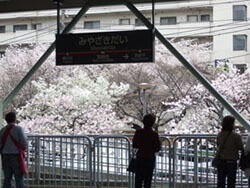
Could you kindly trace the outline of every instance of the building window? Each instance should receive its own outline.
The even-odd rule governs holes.
[[[0,33],[5,33],[6,31],[6,27],[4,26],[0,26]]]
[[[35,24],[31,24],[31,29],[34,30],[38,30],[42,28],[42,24],[40,23],[33,23]]]
[[[15,25],[14,24],[13,29],[14,32],[19,31],[27,30],[27,25]]]
[[[130,25],[130,19],[120,19],[119,21],[119,25]]]
[[[176,19],[177,21],[176,17],[161,17],[160,20],[160,25],[171,25],[176,24]]]
[[[202,23],[203,22],[209,22],[210,20],[210,15],[201,15],[200,19]]]
[[[247,50],[247,36],[245,35],[234,35],[233,38],[233,50],[236,51]]]
[[[135,19],[135,26],[144,26],[144,24],[141,20],[137,19]],[[150,21],[151,23],[151,18],[147,18],[149,22]]]
[[[84,24],[84,29],[99,29],[100,27],[100,21],[85,21]]]
[[[188,15],[187,17],[187,21],[190,22],[198,22],[198,15]]]
[[[234,64],[234,66],[239,70],[237,71],[241,74],[243,74],[247,68],[247,65],[245,64]]]
[[[244,5],[234,5],[233,8],[233,21],[246,21],[247,19],[247,7]]]

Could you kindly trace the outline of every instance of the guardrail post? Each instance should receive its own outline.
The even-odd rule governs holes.
[[[0,128],[2,128],[3,124],[3,102],[1,98],[0,100]]]
[[[0,128],[4,127],[3,126],[3,102],[1,98],[0,100]],[[2,185],[2,170],[0,170],[0,185]],[[0,169],[2,169],[2,159],[0,156]]]
[[[35,178],[37,181],[38,183],[40,179],[40,147],[41,149],[40,144],[40,137],[36,137],[35,140]]]
[[[194,176],[195,188],[199,187],[198,186],[198,182],[197,184],[198,180],[198,150],[197,146],[198,148],[197,143],[197,139],[198,139],[197,137],[194,141]]]

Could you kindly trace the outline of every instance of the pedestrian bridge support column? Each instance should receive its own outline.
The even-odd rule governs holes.
[[[153,26],[147,18],[128,0],[125,0],[124,2],[126,6],[130,9],[130,11],[134,13],[137,17],[139,19],[144,23],[147,28],[152,29],[154,28],[155,35],[165,46],[194,76],[198,79],[201,83],[226,109],[242,124],[244,128],[250,131],[250,125],[248,121],[244,119],[244,117],[226,100],[209,82],[194,66],[187,61],[179,51],[177,51],[173,45],[155,28]]]

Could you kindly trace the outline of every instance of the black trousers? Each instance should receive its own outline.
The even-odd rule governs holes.
[[[225,160],[221,160],[221,161],[218,167],[218,177],[217,188],[225,188],[225,187],[226,177],[227,179],[227,187],[230,188],[235,188],[236,178],[237,166],[237,162],[235,161]]]
[[[138,157],[136,159],[136,165],[135,182],[135,188],[142,188],[142,184],[144,181],[144,188],[150,188],[151,186],[153,172],[155,165],[155,158],[153,159],[146,159]]]

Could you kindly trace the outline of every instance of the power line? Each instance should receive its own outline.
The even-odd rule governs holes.
[[[5,18],[0,18],[0,20],[6,20],[21,19],[28,19],[26,20],[30,19],[31,20],[28,20],[32,22],[33,19],[32,18],[36,17],[34,16],[32,17],[19,17]],[[13,22],[15,23],[7,24],[3,24],[6,26],[10,26],[18,24],[20,24],[20,22]],[[54,15],[54,12],[53,14],[51,13],[52,14],[47,14],[46,17],[48,17]],[[34,13],[29,13],[31,14],[26,14],[26,16],[29,15],[27,16],[31,15],[34,15]],[[36,23],[38,22],[33,22],[35,23]],[[11,14],[13,13],[8,13]],[[20,13],[15,13],[18,14]],[[36,16],[39,17],[41,16]],[[5,12],[4,14],[6,14]]]
[[[18,40],[10,42],[9,44],[12,44],[17,43],[22,41],[26,41],[26,39],[30,39],[44,36],[48,35],[52,35],[47,33],[49,32],[46,31],[42,33],[37,34],[39,35],[30,36],[32,37],[28,36],[26,38],[22,38]],[[53,28],[52,33],[53,31],[56,32],[56,29],[54,29]]]
[[[235,22],[231,22],[233,23],[229,23],[213,26],[208,26],[195,29],[181,32],[177,32],[166,34],[169,35],[174,35],[179,34],[177,35],[184,33],[195,32],[201,30],[215,28],[228,26],[233,25],[235,25]],[[244,24],[240,24],[237,26],[236,27],[243,27],[249,25],[249,23],[242,23]],[[215,32],[217,31],[208,31],[210,32],[197,33],[199,34],[203,34]],[[168,30],[168,28],[163,28],[160,30]],[[229,27],[231,28],[227,28],[225,29],[230,29],[235,28],[235,27]],[[186,29],[185,27],[184,29]]]
[[[202,32],[189,35],[180,36],[183,37],[195,36],[205,34],[211,34],[212,36],[216,36],[224,34],[228,34],[236,32],[249,30],[249,28],[247,28],[239,30],[235,30],[228,32],[228,30],[236,29],[237,28],[246,27],[250,25],[250,23],[247,23],[247,24],[239,26],[232,27],[228,28],[218,29],[220,30],[215,30],[207,32]],[[227,30],[227,32],[216,34],[212,34],[214,33],[222,31],[224,31]]]
[[[234,24],[234,22],[230,23],[228,23],[216,26],[209,26],[186,31],[173,33],[167,34],[168,35],[181,34],[185,33],[194,32],[200,30],[212,28],[221,27],[232,24]],[[34,33],[32,32],[28,33],[26,33],[26,34],[15,37],[9,39],[3,40],[5,41],[0,41],[1,43],[11,41],[9,40],[14,40],[21,37]],[[228,2],[211,3],[209,3],[209,5],[224,4],[235,3],[234,1],[230,1]],[[212,34],[210,33],[221,31],[219,30],[215,31],[211,31],[207,32],[199,33],[198,34],[204,34],[208,33]],[[168,29],[168,30],[172,28],[163,28],[160,30],[164,30]],[[240,1],[236,1],[239,2],[245,2],[248,0],[242,0]],[[216,20],[216,22],[222,21],[226,21],[224,20]],[[187,36],[181,36],[183,37],[190,36],[190,35],[185,35]],[[182,28],[185,29],[189,29],[187,28]],[[231,28],[226,28],[229,29],[233,29]],[[233,19],[229,19],[227,20],[231,20]],[[220,35],[222,34],[218,34],[216,35]],[[18,40],[18,41],[22,41],[20,40],[22,39]],[[191,35],[191,36],[192,36],[195,34]],[[42,28],[45,29],[47,28]],[[214,20],[213,22],[215,22]],[[53,27],[52,25],[51,27]],[[240,27],[242,27],[241,25]],[[192,28],[191,26],[190,28]],[[193,28],[195,28],[194,26]],[[172,29],[174,29],[173,27]],[[179,27],[178,29],[180,29]],[[114,30],[113,28],[112,30]],[[117,30],[119,30],[118,28]],[[243,31],[242,29],[241,31]],[[36,32],[35,30],[34,32]],[[229,33],[228,31],[227,33]],[[196,33],[195,36],[196,35],[197,35]],[[23,38],[22,40],[24,40]],[[52,16],[52,13],[51,14]]]
[[[36,31],[41,31],[46,30],[45,32],[48,32],[46,29],[48,29],[56,25],[57,24],[52,24],[54,25],[51,25],[47,27],[37,30],[32,31],[28,33],[24,33],[26,34],[21,35],[11,38],[1,41],[0,42],[1,43],[3,43],[13,40],[26,36],[27,36],[31,34],[38,32]],[[29,38],[31,36],[27,37]],[[38,36],[37,34],[36,36]]]
[[[220,29],[221,30],[216,30],[212,31],[199,33],[189,35],[179,36],[182,37],[186,37],[195,36],[197,35],[210,33],[210,34],[221,31],[227,30],[231,30],[236,28],[245,27],[249,25],[250,23],[244,23],[233,27]],[[37,31],[33,31],[29,33],[26,33],[23,35],[18,36],[13,38],[4,40],[5,41],[0,41],[0,43],[2,43],[10,41],[10,43],[14,43],[20,41],[22,41],[30,37],[29,35],[32,34]],[[225,24],[214,26],[204,28],[194,29],[196,30],[191,30],[180,32],[173,33],[167,34],[165,34],[165,36],[169,36],[175,34],[181,34],[185,33],[198,31],[204,29],[214,28],[228,26],[232,24],[233,23],[229,23]],[[234,31],[221,33],[217,34],[213,34],[213,36],[221,35],[225,33],[226,34],[232,33],[237,31],[241,31],[248,30],[248,27],[247,29],[243,29]],[[45,32],[38,35],[32,36],[33,37],[37,37],[45,34],[50,35],[50,33],[47,33],[49,31],[45,31]],[[54,26],[56,25],[52,25],[45,28],[38,30],[39,31],[41,31]],[[21,38],[21,39],[14,41],[12,41],[10,40],[14,40],[19,38]],[[159,29],[162,30],[166,30],[167,28],[163,29]],[[22,37],[26,36],[28,37],[24,38]],[[107,30],[106,28],[105,30]],[[114,30],[113,28],[112,30]],[[117,30],[119,30],[118,28]]]
[[[217,5],[232,4],[243,2],[248,2],[249,4],[249,0],[238,0],[237,2],[234,0],[235,1],[231,0],[233,1],[219,2],[215,3],[214,1],[214,3],[210,3],[199,5],[193,5],[189,6],[191,5],[181,6],[178,8],[200,8],[201,6],[203,7]],[[199,2],[203,0],[196,0],[194,1],[199,1]],[[163,3],[158,3],[161,4]]]
[[[181,32],[178,32],[166,34],[166,36],[168,36],[178,34],[178,35],[181,34],[185,33],[194,32],[201,30],[213,28],[223,27],[228,26],[234,24],[235,24],[235,22],[231,22],[229,23],[213,26],[208,26],[195,29]],[[56,25],[56,24],[46,27],[39,30],[33,31],[29,33],[26,33],[22,35],[8,39],[1,41],[0,42],[1,43],[2,43],[17,39],[18,38],[32,34],[35,32],[40,31],[47,29]],[[223,29],[219,30],[213,31],[198,33],[190,35],[182,36],[183,37],[196,35],[209,33],[212,34],[212,33],[224,30],[226,29]],[[248,26],[250,24],[248,23],[242,23],[244,24],[239,24],[239,25],[234,27],[226,28],[227,30],[240,27]],[[169,28],[162,28],[159,30],[169,30]],[[107,30],[107,28],[106,28],[102,30]],[[182,29],[186,29],[188,28],[184,28]],[[116,29],[118,30],[120,30],[121,29]],[[116,30],[115,29],[111,29],[114,30]],[[102,29],[101,27],[100,30]],[[218,33],[217,35],[219,35]],[[36,36],[38,36],[37,34]]]

